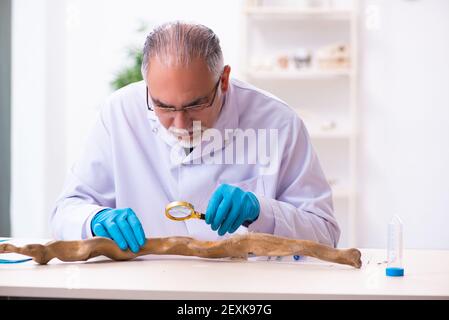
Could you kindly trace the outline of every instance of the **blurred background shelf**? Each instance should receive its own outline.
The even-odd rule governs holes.
[[[357,189],[356,183],[357,125],[357,75],[357,27],[358,5],[356,0],[344,0],[334,1],[281,0],[277,1],[263,0],[247,0],[243,11],[245,19],[244,50],[242,65],[248,66],[244,74],[247,81],[277,96],[295,110],[306,126],[324,172],[330,183],[334,202],[334,213],[342,229],[339,247],[351,246],[355,244],[355,229]]]
[[[313,131],[313,130],[309,132],[310,137],[313,139],[350,139],[354,136],[353,135],[350,131],[339,130],[325,131]]]
[[[312,70],[290,71],[270,71],[248,70],[247,73],[248,78],[254,79],[265,80],[309,80],[330,79],[338,77],[350,77],[352,74],[350,70]]]
[[[351,189],[351,188],[344,186],[334,186],[336,187],[331,187],[332,189],[332,193],[334,200],[337,200],[349,198],[353,196],[353,192]]]
[[[350,21],[352,14],[352,10],[344,9],[320,8],[312,8],[290,7],[272,6],[254,5],[246,8],[245,12],[249,17],[259,19],[298,19],[321,19],[342,20],[346,20]]]

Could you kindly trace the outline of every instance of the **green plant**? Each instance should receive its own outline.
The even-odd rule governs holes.
[[[117,73],[116,77],[111,83],[112,88],[116,90],[129,84],[135,82],[142,80],[141,69],[142,59],[143,55],[142,50],[134,49],[129,49],[128,55],[132,62],[131,66],[126,67]]]
[[[141,66],[143,57],[143,53],[141,48],[132,47],[127,49],[128,51],[128,56],[131,61],[130,65],[125,67],[117,73],[115,78],[111,82],[111,87],[116,90],[129,84],[135,82],[143,80],[141,73]],[[141,34],[146,33],[147,27],[145,23],[141,22],[140,26],[136,31]]]

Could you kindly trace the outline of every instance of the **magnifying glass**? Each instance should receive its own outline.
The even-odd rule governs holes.
[[[172,220],[177,221],[182,221],[194,218],[205,220],[205,214],[195,211],[194,207],[191,203],[183,201],[175,201],[168,204],[165,209],[165,213],[166,217]],[[251,222],[249,221],[245,221],[242,226],[248,227]]]

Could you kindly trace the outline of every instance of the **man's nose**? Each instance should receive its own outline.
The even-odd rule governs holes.
[[[177,111],[175,113],[174,111],[174,116],[173,125],[177,128],[185,129],[190,130],[192,127],[192,120],[186,111]]]

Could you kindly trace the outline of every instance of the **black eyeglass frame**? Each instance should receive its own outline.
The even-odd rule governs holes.
[[[185,107],[179,110],[177,110],[173,107],[159,107],[155,106],[153,107],[158,108],[166,112],[168,111],[171,112],[193,111],[198,111],[203,110],[212,106],[215,100],[218,89],[218,87],[221,81],[221,74],[219,78],[219,79],[213,89],[214,90],[214,94],[212,99],[211,102],[207,103],[199,104]],[[146,86],[146,99],[147,109],[150,111],[154,111],[154,109],[150,107],[149,102],[149,93],[148,86]],[[154,105],[153,102],[152,105]]]

